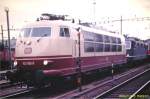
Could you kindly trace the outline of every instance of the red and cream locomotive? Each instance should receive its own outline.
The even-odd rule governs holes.
[[[69,77],[77,74],[77,62],[79,52],[78,47],[79,47],[78,42],[78,33],[77,28],[80,28],[80,45],[81,51],[80,49],[81,57],[81,71],[83,74],[94,70],[106,68],[111,66],[111,64],[121,64],[126,63],[125,39],[122,35],[118,34],[110,33],[110,32],[94,28],[68,21],[65,21],[64,16],[58,16],[47,14],[42,15],[48,15],[49,19],[45,19],[34,22],[27,25],[21,30],[20,36],[17,40],[16,44],[14,65],[17,67],[17,71],[11,73],[11,77],[7,77],[11,79],[15,78],[16,80],[23,81],[29,83],[29,82],[33,84],[45,83],[48,78],[51,83],[53,78]]]

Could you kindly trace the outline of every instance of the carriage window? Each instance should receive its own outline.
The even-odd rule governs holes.
[[[98,42],[103,42],[103,36],[99,34],[95,34],[95,41]]]
[[[112,52],[116,52],[117,50],[117,45],[112,45]]]
[[[120,45],[118,45],[118,51],[121,52],[122,50],[122,46]]]
[[[0,51],[3,51],[4,47],[4,46],[1,42],[0,44]]]
[[[84,40],[87,41],[94,41],[94,33],[89,32],[85,32],[84,35]]]
[[[115,37],[111,37],[112,43],[116,43],[116,38]]]
[[[63,37],[70,37],[69,30],[68,28],[60,28],[60,36]]]
[[[84,48],[85,52],[94,52],[94,43],[86,42],[85,41]]]
[[[117,39],[118,44],[121,44],[121,40],[122,39],[118,38]]]
[[[103,52],[103,44],[99,44],[97,42],[95,45],[95,51],[98,52]]]
[[[110,43],[110,39],[108,35],[107,37],[105,34],[104,39],[105,43]]]
[[[105,44],[105,52],[109,52],[110,50],[110,44]]]

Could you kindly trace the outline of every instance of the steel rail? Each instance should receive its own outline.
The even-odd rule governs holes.
[[[114,87],[106,91],[95,97],[94,98],[94,99],[98,99],[105,96],[106,95],[110,93],[120,87],[133,80],[147,72],[150,71],[150,69],[145,70],[144,72],[140,73],[133,77],[125,81]]]
[[[133,99],[144,87],[145,89],[145,85],[146,87],[150,82],[150,80],[148,81],[142,86],[134,93],[127,99]]]
[[[21,90],[8,94],[9,95],[4,95],[0,97],[1,99],[14,97],[15,96],[27,93],[32,91],[36,89],[34,88],[30,88],[28,89],[29,88]]]
[[[108,83],[112,83],[111,82],[122,78],[127,76],[128,75],[132,73],[135,73],[139,71],[140,69],[139,67],[139,69],[135,68],[137,69],[133,70],[127,72],[123,74],[118,74],[121,76],[116,75],[118,76],[114,77],[115,78],[110,80],[100,83],[102,82],[98,83],[97,82],[99,82],[98,80],[95,85],[94,83],[96,82],[92,83],[93,85],[93,88],[89,88],[85,87],[89,85],[87,85],[83,87],[83,91],[81,92],[76,91],[78,90],[74,90],[70,92],[68,92],[59,96],[55,97],[56,99],[60,99],[68,96],[69,97],[71,95],[73,96],[70,97],[77,98],[83,95],[93,91],[97,89],[102,86],[103,86]],[[146,64],[146,67],[143,68],[143,66],[141,69],[147,69],[148,64],[147,66]],[[72,95],[72,94],[73,92],[74,94]]]

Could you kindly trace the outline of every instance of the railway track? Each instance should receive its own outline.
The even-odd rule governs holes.
[[[144,94],[140,92],[143,91],[144,91],[145,88],[150,84],[150,80],[148,81],[143,85],[135,92],[131,95],[130,95],[129,99],[138,98],[140,97],[147,98],[147,99],[150,98],[150,96],[147,95],[150,95],[150,93],[148,94],[149,93]]]
[[[23,97],[32,98],[43,98],[41,97],[48,98],[61,99],[80,98],[92,98],[105,91],[108,89],[110,89],[115,86],[112,82],[116,81],[116,82],[120,83],[124,81],[126,80],[124,79],[128,79],[136,75],[140,72],[142,72],[148,69],[149,68],[148,64],[147,66],[140,67],[135,69],[132,69],[126,72],[116,75],[115,74],[112,80],[112,77],[108,77],[99,81],[93,82],[92,84],[84,85],[83,84],[82,91],[83,92],[79,92],[78,89],[73,88],[73,89],[66,90],[64,89],[59,89],[62,91],[53,92],[57,89],[53,89],[49,90],[49,89],[44,91],[44,90],[42,91],[38,90],[38,93],[34,94],[33,94],[35,91],[33,93],[32,91],[35,89],[19,88],[21,87],[15,88],[19,91],[17,92],[16,90],[13,94],[13,92],[5,96],[2,97],[6,98],[4,97],[9,97],[18,98],[18,93],[19,94],[22,94],[20,95],[19,96],[19,98],[25,98]],[[22,95],[23,93],[27,93],[29,94],[26,94]],[[109,84],[110,86],[108,87],[107,85]],[[32,92],[32,94],[30,94],[31,92]],[[1,99],[1,95],[0,97]]]
[[[95,82],[93,83],[82,87],[82,92],[79,92],[77,89],[70,92],[68,92],[64,94],[60,95],[56,97],[51,97],[53,98],[60,99],[64,98],[63,99],[67,98],[71,99],[69,98],[81,98],[90,99],[94,98],[94,97],[97,98],[98,96],[96,95],[98,95],[102,94],[107,93],[108,90],[112,89],[118,85],[124,82],[128,79],[128,80],[132,78],[133,77],[137,78],[134,76],[136,75],[138,77],[142,75],[144,72],[148,72],[149,71],[149,67],[144,67],[146,68],[140,68],[130,71],[126,72],[125,74],[119,75],[114,76],[113,79],[107,79],[107,80],[102,82],[102,81]],[[99,98],[102,99],[104,98]],[[95,97],[95,96],[97,96],[97,97]]]
[[[12,83],[8,81],[5,82],[0,84],[0,89],[3,89],[8,88],[14,86],[22,84],[20,83]]]
[[[12,84],[9,82],[4,82],[6,83],[1,83],[0,86],[1,91],[2,90],[9,87],[16,85],[17,84]]]
[[[2,90],[0,90],[0,99],[3,98],[5,98],[14,97],[14,96],[26,93],[33,91],[35,88],[28,88],[24,86],[22,86],[19,84],[12,84],[14,85],[9,85],[9,88],[8,86],[6,87],[3,86]]]
[[[122,98],[129,98],[133,94],[140,89],[142,85],[143,85],[150,79],[149,74],[150,76],[150,69],[146,70],[145,71],[138,74],[134,76],[133,77],[126,80],[120,83],[116,83],[119,81],[114,81],[113,83],[113,87],[108,90],[107,90],[95,97],[95,99],[103,99],[108,98],[106,99],[113,98],[117,99]],[[105,87],[110,86],[111,86],[111,84],[109,84]]]

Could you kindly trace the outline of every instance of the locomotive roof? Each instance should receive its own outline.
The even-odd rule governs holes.
[[[51,26],[58,26],[62,25],[67,26],[67,24],[71,23],[69,22],[65,22],[61,20],[54,20],[50,21],[46,20],[41,20],[43,21],[38,21],[31,23],[30,23],[24,26],[27,27],[38,27]]]
[[[137,43],[146,44],[146,42],[144,42],[144,41],[139,39],[135,37],[127,37],[126,40],[129,41],[133,41]]]
[[[75,23],[71,23],[70,21],[56,20],[49,20],[51,21],[47,20],[41,20],[43,21],[38,21],[25,25],[25,28],[38,27],[53,26],[64,26],[74,28],[79,28],[80,26],[81,30],[86,31],[92,32],[105,35],[113,36],[117,37],[121,37],[123,35],[107,32],[109,31],[100,30],[102,29],[97,29],[93,27],[89,27],[81,25]]]

